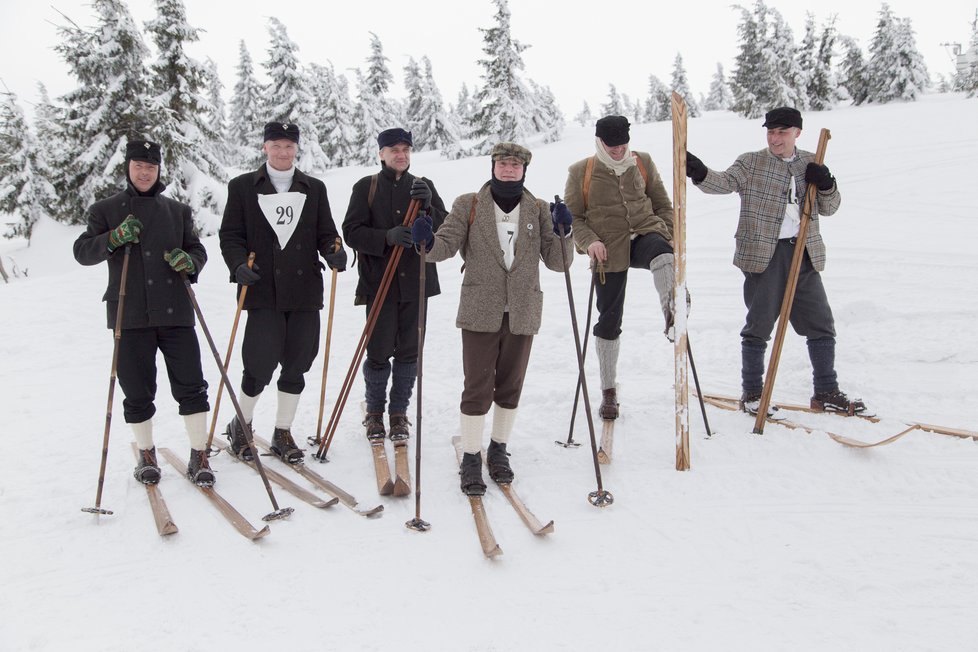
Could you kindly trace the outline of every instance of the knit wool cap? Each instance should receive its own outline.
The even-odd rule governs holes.
[[[629,129],[630,125],[627,119],[623,116],[612,115],[603,117],[596,122],[595,135],[603,141],[606,146],[613,147],[626,144],[630,141]]]
[[[413,147],[412,133],[401,128],[393,128],[382,131],[377,138],[379,149],[396,145],[403,142]]]
[[[288,123],[273,121],[268,123],[264,126],[263,135],[263,141],[282,140],[290,140],[298,144],[300,136],[300,131],[298,126],[292,123]]]
[[[161,165],[161,147],[157,143],[145,140],[127,141],[125,158],[126,162],[133,160],[145,161],[157,165]]]
[[[790,107],[779,107],[770,111],[765,114],[765,121],[762,126],[765,127],[793,127],[802,128],[802,116],[798,110]]]

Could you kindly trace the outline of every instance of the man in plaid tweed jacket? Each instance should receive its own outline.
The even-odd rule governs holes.
[[[780,310],[800,223],[800,211],[808,184],[816,184],[817,191],[808,226],[804,256],[789,321],[796,332],[806,338],[813,371],[814,394],[810,405],[816,409],[856,413],[865,411],[865,405],[858,399],[851,400],[839,390],[834,364],[835,336],[834,320],[819,273],[825,267],[825,247],[819,231],[819,215],[833,215],[842,202],[836,182],[826,166],[814,162],[815,154],[795,148],[795,142],[801,133],[802,117],[796,109],[782,106],[767,113],[763,125],[767,130],[767,149],[743,154],[724,172],[711,171],[698,158],[687,152],[687,174],[698,188],[709,194],[739,193],[741,200],[734,263],[745,274],[744,297],[747,310],[746,322],[742,332],[742,410],[756,415],[763,384],[764,354]]]

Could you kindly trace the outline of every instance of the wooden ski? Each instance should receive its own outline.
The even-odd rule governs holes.
[[[407,441],[394,443],[395,465],[395,476],[393,490],[393,495],[399,497],[411,494],[411,485],[410,466]]]
[[[391,477],[390,465],[388,459],[384,440],[377,440],[379,441],[369,443],[373,460],[378,491],[380,495],[390,495],[393,493],[394,483]]]
[[[615,420],[611,419],[602,419],[602,432],[598,454],[598,460],[600,464],[610,464],[613,457],[613,440]]]
[[[671,98],[673,137],[674,216],[673,225],[673,245],[675,261],[674,318],[675,376],[676,470],[688,470],[690,466],[688,393],[687,318],[685,307],[686,287],[686,160],[687,138],[687,111],[684,99],[674,91]]]
[[[203,487],[194,485],[215,507],[238,532],[250,540],[257,540],[269,534],[270,530],[266,524],[261,530],[255,529],[248,520],[229,503],[212,487]],[[159,448],[158,450],[171,466],[183,477],[193,484],[184,472],[184,466],[180,459],[168,448]]]
[[[160,537],[178,533],[178,528],[173,521],[158,485],[144,484],[157,528]],[[139,459],[139,450],[135,442],[131,442],[132,448],[138,463]]]
[[[469,495],[468,498],[475,523],[479,540],[483,551],[487,558],[493,558],[502,554],[502,550],[499,546],[491,529],[481,496],[475,496]],[[460,464],[462,456],[461,439],[459,436],[453,436],[452,441],[456,451],[457,459]]]

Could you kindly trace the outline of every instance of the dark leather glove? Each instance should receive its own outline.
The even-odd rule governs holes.
[[[430,250],[433,243],[433,221],[430,215],[421,214],[414,222],[411,228],[411,234],[414,244],[420,246],[425,246],[426,250]]]
[[[812,162],[806,166],[805,178],[806,182],[815,184],[819,191],[828,191],[832,189],[835,184],[835,179],[831,174],[827,166]]]
[[[346,270],[348,258],[345,249],[341,246],[332,252],[320,252],[329,268],[338,272],[341,272]]]
[[[432,192],[428,185],[421,178],[415,178],[410,189],[410,195],[411,199],[415,199],[421,201],[422,207],[421,205],[422,210],[427,211],[431,205]]]
[[[703,181],[707,175],[708,170],[704,163],[694,155],[687,151],[686,152],[686,176],[691,178],[694,183],[699,183]]]
[[[125,244],[139,242],[139,236],[142,226],[140,221],[130,214],[125,218],[121,224],[109,233],[109,249],[113,250]]]
[[[253,264],[252,268],[248,267],[247,263],[242,263],[235,269],[235,279],[237,283],[243,286],[248,286],[253,285],[261,279],[260,275],[258,274],[259,268],[257,264]]]
[[[196,269],[191,256],[181,249],[176,248],[168,252],[164,252],[164,260],[169,263],[172,269],[177,272],[185,272],[192,275]]]
[[[413,246],[410,227],[399,225],[388,230],[386,234],[386,241],[389,246],[398,246],[409,247]]]
[[[554,203],[550,203],[550,209],[554,233],[562,236],[560,228],[562,227],[564,236],[568,235],[571,231],[571,227],[573,219],[572,214],[564,202],[558,202]]]

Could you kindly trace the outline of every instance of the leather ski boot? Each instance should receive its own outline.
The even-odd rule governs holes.
[[[187,472],[188,478],[198,486],[206,487],[213,486],[215,482],[215,476],[209,465],[207,452],[203,450],[191,449]]]
[[[362,423],[366,428],[366,437],[372,442],[383,441],[387,434],[384,426],[382,413],[367,413]]]
[[[284,462],[291,465],[296,465],[302,463],[304,457],[304,453],[296,444],[292,437],[289,429],[275,428],[273,434],[270,450]]]
[[[245,432],[238,420],[236,416],[228,425],[225,432],[225,436],[229,441],[231,452],[240,459],[250,463],[254,458],[254,452],[251,446],[249,446],[247,437]]]
[[[392,442],[400,442],[409,439],[410,435],[408,427],[410,424],[405,414],[389,414],[389,420],[390,426],[389,433],[389,437]]]
[[[507,445],[504,443],[499,443],[495,441],[491,441],[487,450],[487,460],[490,478],[495,482],[499,484],[507,484],[512,482],[515,476],[509,461],[509,454],[506,449]]]
[[[161,477],[161,472],[157,462],[155,447],[148,449],[139,449],[139,459],[133,473],[135,479],[143,484],[154,485],[158,483]]]
[[[459,472],[460,476],[460,486],[463,493],[472,496],[481,496],[485,494],[486,486],[482,478],[482,458],[481,453],[469,454],[471,453],[464,453]]]
[[[818,392],[813,395],[810,401],[810,406],[812,410],[841,413],[850,416],[865,414],[867,409],[865,405],[861,399],[849,399],[846,394],[837,389],[829,392]]]
[[[613,420],[619,418],[619,404],[617,400],[616,388],[602,389],[602,402],[599,408],[599,417],[606,420]]]

